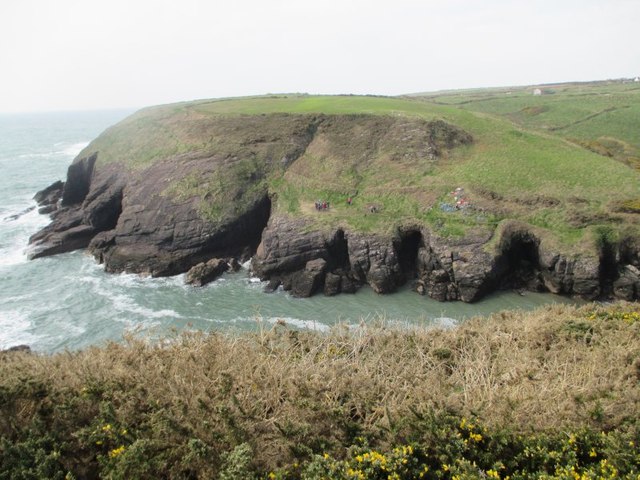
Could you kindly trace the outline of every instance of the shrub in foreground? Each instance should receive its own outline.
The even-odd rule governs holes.
[[[73,478],[369,479],[410,478],[638,478],[640,430],[640,314],[635,303],[603,307],[552,306],[530,313],[508,312],[469,321],[453,330],[406,329],[381,325],[353,330],[337,328],[328,335],[278,328],[239,336],[217,334],[185,333],[168,342],[152,343],[130,337],[125,343],[47,356],[22,353],[0,353],[0,479]]]

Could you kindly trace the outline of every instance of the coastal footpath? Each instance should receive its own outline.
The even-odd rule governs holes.
[[[640,249],[638,213],[619,207],[636,196],[640,177],[636,169],[562,140],[519,129],[503,120],[411,99],[364,97],[312,97],[296,95],[196,102],[144,109],[105,131],[74,160],[64,182],[57,182],[36,195],[43,213],[50,214],[53,222],[31,238],[31,259],[86,248],[110,272],[133,272],[156,277],[187,273],[193,284],[202,284],[251,257],[253,272],[273,290],[281,286],[296,296],[351,294],[364,284],[381,294],[391,292],[410,281],[418,292],[439,300],[475,301],[495,289],[545,291],[591,299],[602,298],[637,299],[640,293]]]

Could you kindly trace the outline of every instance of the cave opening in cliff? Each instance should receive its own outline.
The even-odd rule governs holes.
[[[616,258],[616,248],[614,244],[604,240],[600,246],[599,259],[599,276],[601,292],[604,296],[611,294],[613,290],[613,282],[619,277],[618,266],[618,262]]]
[[[399,264],[406,279],[411,279],[417,277],[417,262],[418,250],[423,244],[422,233],[418,230],[407,230],[400,233],[400,241],[397,250]]]
[[[502,252],[503,258],[506,262],[506,271],[501,283],[501,288],[505,289],[514,288],[526,288],[530,290],[539,290],[541,287],[539,276],[539,257],[538,248],[539,242],[537,238],[531,234],[518,232],[512,235],[503,247]]]
[[[250,228],[249,237],[249,247],[251,251],[251,255],[254,255],[262,239],[263,232],[266,228],[271,215],[272,207],[272,200],[269,195],[265,195],[256,206],[256,207],[251,213],[253,228]]]
[[[103,219],[104,223],[101,230],[110,230],[116,228],[117,223],[122,213],[123,190],[122,189],[110,199],[110,206],[111,208],[106,211]]]
[[[330,256],[330,269],[341,269],[348,270],[350,266],[348,247],[348,242],[342,229],[338,229],[335,234],[333,240],[326,246]]]

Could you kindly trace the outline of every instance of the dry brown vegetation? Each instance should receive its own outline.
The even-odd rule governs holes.
[[[37,415],[52,429],[57,429],[72,442],[91,442],[106,424],[125,432],[110,444],[104,439],[105,456],[122,443],[130,454],[146,456],[170,449],[173,464],[188,456],[195,440],[214,457],[245,441],[254,447],[254,463],[262,468],[276,468],[307,454],[329,451],[339,455],[339,450],[361,435],[386,449],[410,436],[413,422],[434,412],[474,417],[490,428],[506,428],[518,432],[572,430],[581,428],[612,429],[640,415],[640,317],[636,304],[626,304],[613,309],[559,305],[545,307],[532,313],[512,312],[474,319],[454,329],[402,329],[365,325],[356,329],[336,328],[328,335],[289,329],[285,324],[254,334],[186,333],[162,344],[129,337],[124,343],[49,356],[20,353],[0,354],[1,432],[4,437],[17,439]]]

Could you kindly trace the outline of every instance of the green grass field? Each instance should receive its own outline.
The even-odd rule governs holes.
[[[260,173],[260,188],[238,185],[239,190],[253,189],[253,195],[268,189],[277,212],[307,218],[310,228],[341,227],[364,231],[390,231],[404,224],[425,224],[445,236],[458,236],[493,228],[502,219],[517,218],[542,229],[571,249],[590,236],[584,234],[597,225],[637,227],[636,215],[617,212],[619,205],[635,203],[639,197],[640,173],[628,165],[640,148],[640,90],[634,84],[604,85],[549,87],[553,92],[534,97],[528,89],[495,89],[398,98],[363,96],[311,96],[300,94],[199,101],[143,109],[105,132],[87,147],[81,156],[99,150],[101,162],[123,162],[131,168],[145,168],[157,161],[193,155],[215,159],[231,156],[253,162]],[[216,170],[195,186],[188,178],[174,182],[164,193],[182,198],[189,196],[203,198],[202,214],[213,218],[234,213],[218,207],[229,202],[224,185],[254,179],[256,175],[240,175],[234,170]],[[331,119],[294,163],[284,170],[271,160],[282,154],[274,138],[300,118],[322,115]],[[473,144],[442,151],[436,160],[422,153],[415,132],[434,119],[444,121],[473,135]],[[443,212],[439,204],[451,201],[450,191],[463,186],[474,208],[465,212]],[[318,214],[313,207],[315,199],[330,200],[331,211]],[[601,147],[616,151],[608,157],[597,149]],[[353,205],[345,204],[348,196],[353,196]],[[371,205],[376,207],[379,213],[370,214]],[[258,121],[269,114],[269,122]]]
[[[632,162],[636,166],[640,166],[640,131],[638,124],[640,117],[640,87],[639,83],[603,82],[582,84],[568,84],[540,87],[544,94],[537,96],[532,95],[534,87],[519,87],[508,89],[491,89],[476,91],[427,95],[420,97],[429,102],[437,104],[451,104],[467,110],[505,117],[519,125],[531,129],[554,132],[565,139],[608,144],[613,139],[619,144],[610,149],[610,153],[619,160]]]

